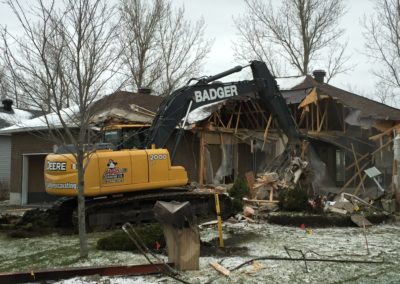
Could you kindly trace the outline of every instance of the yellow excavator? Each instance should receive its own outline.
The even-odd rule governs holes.
[[[113,227],[128,222],[141,222],[153,219],[152,209],[156,201],[190,201],[193,210],[199,217],[212,215],[215,219],[215,203],[213,194],[188,191],[186,187],[188,180],[187,171],[181,166],[171,165],[190,111],[211,103],[243,96],[260,100],[263,106],[276,116],[280,126],[289,138],[289,145],[298,145],[300,140],[296,125],[273,77],[264,62],[253,60],[250,64],[254,79],[249,81],[222,83],[217,80],[230,74],[241,71],[243,67],[239,66],[213,76],[190,80],[187,85],[175,91],[161,103],[151,126],[146,129],[145,134],[128,147],[115,147],[116,144],[101,144],[91,154],[84,176],[84,193],[87,198],[86,212],[88,227],[93,229]],[[45,163],[45,184],[47,193],[64,197],[77,197],[77,172],[73,155],[61,152],[47,155]],[[72,218],[76,204],[75,198],[68,198],[57,203],[60,223],[68,224]],[[232,205],[230,198],[226,195],[220,195],[220,203],[223,217],[230,217]],[[109,140],[121,141],[125,127],[111,129],[107,136]],[[170,158],[169,150],[163,148],[174,132],[177,139]],[[135,134],[139,135],[144,133],[142,129]]]

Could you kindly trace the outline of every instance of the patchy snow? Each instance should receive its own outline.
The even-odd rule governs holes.
[[[306,76],[304,75],[302,76],[290,77],[286,77],[276,78],[276,80],[280,90],[290,90],[295,87],[303,83],[306,78]]]
[[[14,108],[13,109],[13,113],[9,112],[0,112],[0,119],[5,121],[10,124],[18,124],[25,120],[26,120],[30,119],[33,115],[33,114],[27,111],[22,110]]]
[[[220,101],[208,104],[195,109],[189,113],[188,120],[187,122],[190,124],[200,121],[208,117],[214,112],[220,108],[225,102],[227,100],[224,100]]]
[[[0,130],[0,134],[6,134],[16,132],[39,130],[47,129],[50,126],[54,128],[61,128],[62,126],[60,118],[55,112],[35,118],[27,120],[20,121],[20,122],[12,126],[4,128]],[[69,108],[65,108],[60,110],[60,115],[62,119],[68,126],[72,127],[77,126],[73,121],[76,114],[78,113],[79,109],[77,105],[76,105]]]
[[[281,226],[268,224],[256,224],[240,223],[234,224],[224,223],[223,229],[226,248],[239,248],[243,250],[226,255],[221,254],[200,257],[200,270],[180,272],[179,278],[191,283],[332,283],[398,283],[400,272],[398,268],[400,264],[400,226],[390,225],[379,225],[368,228],[366,234],[369,249],[368,253],[363,229],[354,227],[342,228],[307,228]],[[65,266],[112,265],[127,265],[148,263],[142,255],[126,252],[99,251],[94,248],[98,238],[109,233],[89,233],[90,260],[79,261],[78,237],[54,235],[28,239],[10,239],[0,235],[0,272],[7,272],[21,270],[29,271],[34,269]],[[378,264],[319,262],[307,262],[308,273],[304,261],[291,261],[259,260],[260,268],[249,265],[233,271],[227,279],[210,267],[210,262],[218,261],[226,268],[231,269],[250,259],[263,256],[289,257],[284,247],[291,249],[290,254],[292,258],[301,258],[300,250],[309,258],[343,259],[385,261]],[[97,276],[77,277],[57,282],[64,284],[101,283],[121,283],[125,284],[148,283],[179,283],[163,275],[134,277],[103,277]],[[210,241],[217,243],[217,231],[214,226],[201,229],[201,241]]]

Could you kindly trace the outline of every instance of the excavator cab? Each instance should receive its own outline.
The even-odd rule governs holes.
[[[102,138],[102,142],[112,144],[116,150],[127,149],[143,149],[146,136],[150,125],[136,124],[118,124],[114,125],[106,126],[103,130]]]

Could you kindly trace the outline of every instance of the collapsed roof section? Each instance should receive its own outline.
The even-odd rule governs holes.
[[[129,123],[150,123],[153,119],[158,107],[163,99],[164,97],[147,94],[127,92],[128,91],[118,91],[95,102],[92,108],[92,112],[96,114],[92,118],[93,123],[99,126],[103,126],[118,123],[122,124]]]

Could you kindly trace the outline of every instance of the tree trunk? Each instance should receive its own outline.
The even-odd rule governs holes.
[[[77,157],[78,179],[78,225],[80,245],[80,259],[84,259],[88,257],[88,250],[87,243],[86,228],[85,207],[84,184],[84,178],[83,155],[84,157],[83,149],[78,149]]]

